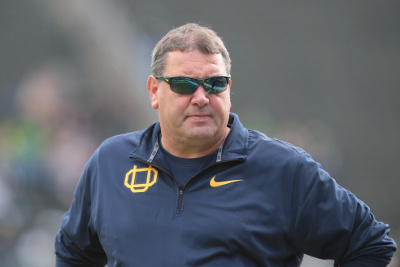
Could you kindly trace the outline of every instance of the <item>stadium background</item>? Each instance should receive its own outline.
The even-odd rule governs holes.
[[[400,242],[400,104],[400,1],[301,1],[213,0],[195,1],[173,0],[87,0],[83,1],[35,0],[1,0],[0,5],[0,266],[8,267],[31,266],[54,266],[53,241],[63,214],[71,203],[73,192],[85,162],[102,140],[112,135],[144,128],[157,119],[156,112],[151,109],[145,83],[150,72],[150,53],[157,41],[170,29],[188,22],[207,23],[223,37],[232,59],[232,111],[239,114],[244,125],[304,148],[341,184],[367,203],[378,219],[392,226],[391,236]],[[301,266],[331,266],[332,262],[307,258]],[[390,266],[399,266],[398,252]]]

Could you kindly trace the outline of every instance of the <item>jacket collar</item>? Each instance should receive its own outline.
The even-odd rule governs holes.
[[[246,128],[244,128],[236,114],[230,113],[228,125],[231,129],[228,135],[220,149],[216,161],[246,160],[246,150],[248,142],[248,132]],[[147,128],[140,137],[139,145],[130,153],[130,158],[136,158],[149,163],[156,161],[156,162],[163,161],[160,155],[159,150],[159,136],[161,129],[158,121]]]

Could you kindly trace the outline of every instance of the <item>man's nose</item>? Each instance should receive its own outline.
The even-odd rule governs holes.
[[[201,107],[208,104],[209,102],[209,95],[205,90],[203,86],[204,85],[199,85],[199,86],[195,92],[193,94],[191,103],[197,105]]]

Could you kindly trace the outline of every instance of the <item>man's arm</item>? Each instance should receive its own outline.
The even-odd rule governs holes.
[[[92,196],[92,181],[91,172],[93,157],[86,166],[75,192],[73,202],[68,212],[63,217],[61,228],[58,233],[55,240],[56,267],[89,266],[105,266],[107,262],[107,259],[105,254],[93,227],[92,214],[91,210],[95,203],[92,203],[91,194]]]
[[[299,160],[294,183],[292,203],[293,209],[293,232],[292,236],[293,242],[300,250],[309,255],[323,259],[335,259],[335,266],[351,267],[356,266],[387,266],[396,250],[396,245],[393,239],[389,238],[389,226],[380,222],[376,221],[368,206],[358,199],[350,192],[339,185],[305,152]]]
[[[90,266],[97,267],[102,267],[106,265],[107,261],[102,251],[84,251],[79,247],[75,244],[70,241],[65,235],[61,229],[57,235],[55,244],[56,262],[56,267],[86,267]]]

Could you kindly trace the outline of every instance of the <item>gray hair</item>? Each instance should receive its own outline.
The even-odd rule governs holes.
[[[190,51],[197,49],[206,54],[221,54],[223,58],[225,65],[227,75],[230,75],[231,67],[231,60],[228,52],[221,38],[211,29],[205,26],[201,26],[195,23],[189,23],[171,30],[161,39],[155,47],[152,54],[152,62],[151,64],[153,75],[163,75],[167,67],[167,53],[178,49],[183,52],[186,51]]]

